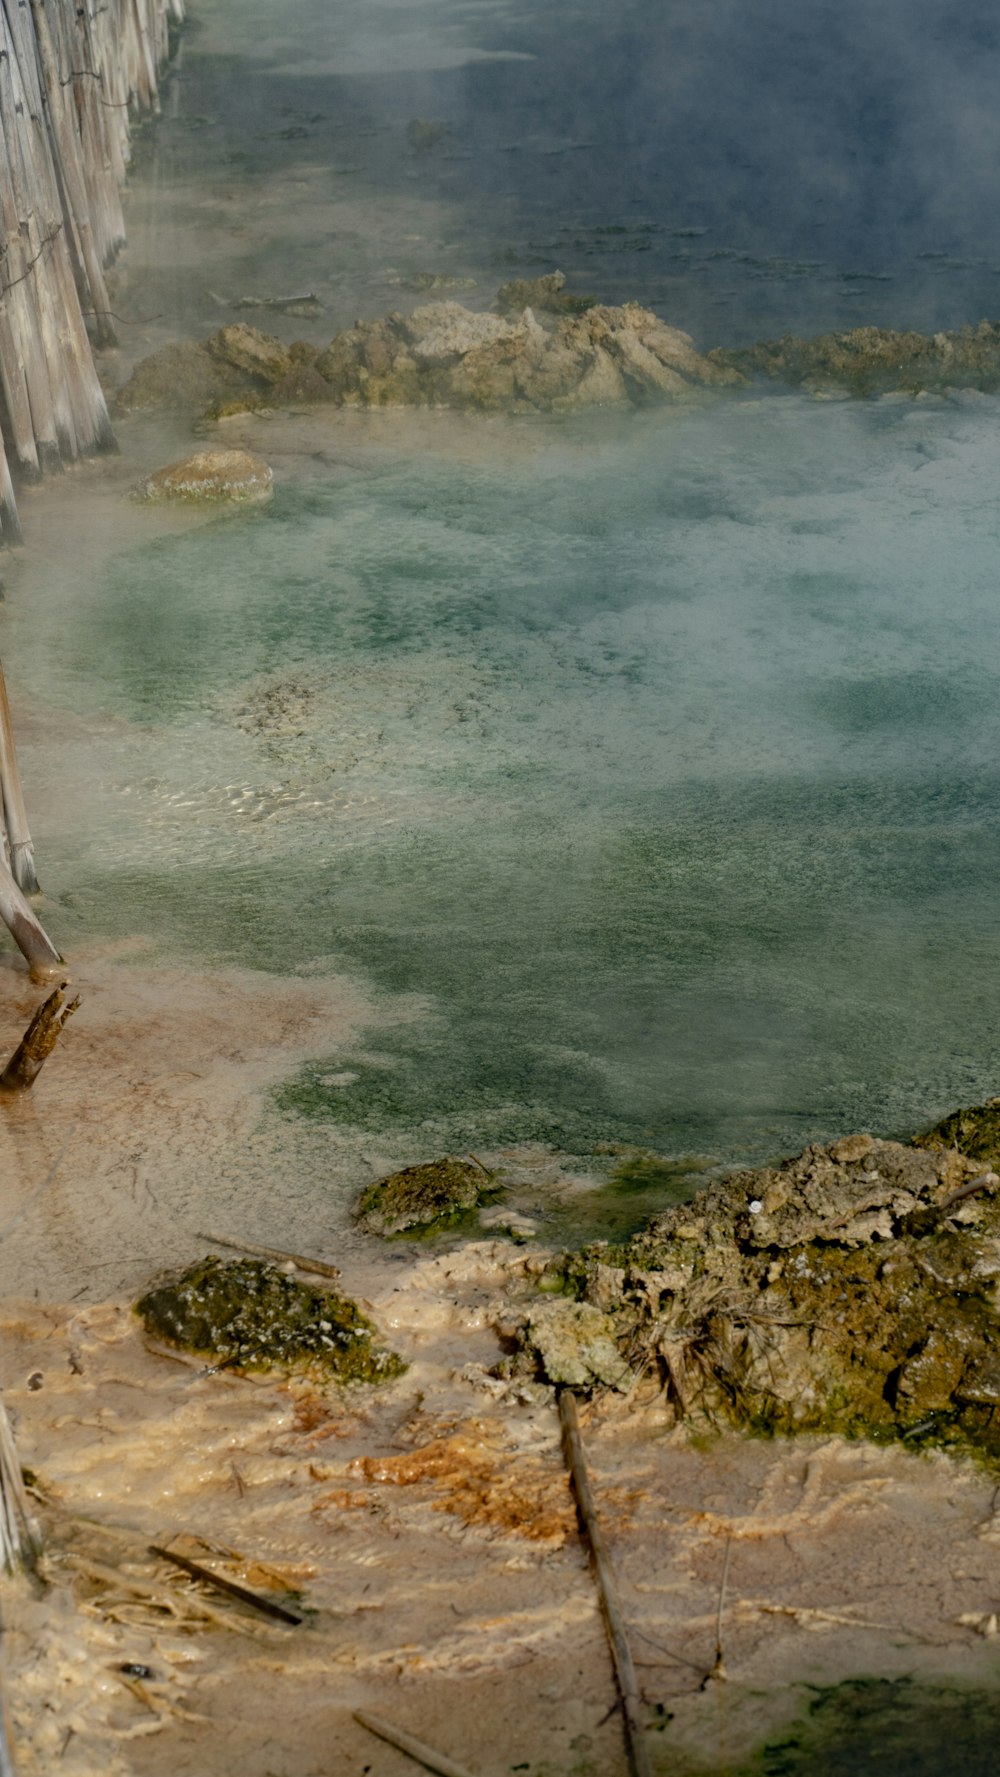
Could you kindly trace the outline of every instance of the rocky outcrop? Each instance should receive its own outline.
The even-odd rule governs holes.
[[[926,1136],[927,1146],[905,1145],[860,1135],[808,1150],[781,1166],[737,1172],[665,1214],[621,1247],[602,1243],[554,1261],[540,1280],[563,1309],[585,1305],[601,1318],[627,1365],[657,1372],[678,1417],[771,1432],[822,1431],[973,1449],[1000,1461],[1000,1179],[955,1146],[938,1145],[953,1135],[993,1141],[996,1105],[985,1134],[976,1113],[964,1112]],[[566,1359],[546,1316],[529,1307],[514,1334],[520,1343],[522,1372],[563,1381]]]
[[[189,406],[213,418],[264,404],[331,402],[349,407],[428,406],[487,412],[567,411],[594,406],[630,406],[650,401],[689,402],[703,389],[740,383],[740,372],[699,355],[690,338],[637,304],[580,306],[580,299],[561,299],[561,273],[523,288],[541,287],[548,306],[539,313],[530,305],[500,313],[473,311],[451,300],[357,324],[336,336],[322,352],[300,342],[289,347],[243,322],[227,326],[206,341],[168,347],[140,363],[114,403],[119,414],[157,406]]]
[[[531,307],[503,315],[473,312],[452,301],[419,307],[411,316],[393,315],[340,334],[315,364],[339,403],[358,406],[427,405],[486,411],[531,412],[604,405],[626,406],[654,398],[688,401],[699,387],[738,382],[738,373],[700,357],[689,338],[634,303],[612,308],[598,305],[560,319],[538,316]]]
[[[179,501],[191,503],[223,503],[255,504],[268,500],[273,492],[272,470],[262,458],[245,450],[205,450],[154,472],[135,490],[138,498],[153,501]]]
[[[113,412],[118,416],[155,410],[170,410],[202,413],[213,403],[247,397],[261,389],[255,379],[212,353],[207,345],[191,341],[170,342],[139,362],[127,381],[114,395]]]
[[[867,327],[805,339],[790,335],[740,350],[714,350],[708,359],[718,367],[812,389],[818,393],[835,388],[859,397],[898,391],[908,393],[964,388],[994,391],[1000,388],[1000,325],[985,321],[953,332],[931,335]]]

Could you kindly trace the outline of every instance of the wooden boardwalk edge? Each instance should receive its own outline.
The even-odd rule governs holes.
[[[128,162],[131,117],[137,109],[156,108],[159,71],[167,58],[169,26],[183,18],[182,0],[0,0],[0,543],[20,541],[15,485],[87,453],[114,447],[113,431],[92,356],[92,344],[112,344],[114,336],[104,273],[124,239],[121,191]]]

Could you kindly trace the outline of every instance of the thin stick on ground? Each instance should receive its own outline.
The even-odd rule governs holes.
[[[0,1089],[7,1091],[19,1091],[29,1089],[33,1084],[45,1061],[52,1052],[68,1018],[79,1008],[79,995],[66,1004],[65,993],[67,982],[62,982],[46,999],[35,1012],[18,1046],[0,1075]]]
[[[380,1717],[360,1709],[354,1711],[354,1719],[369,1731],[405,1753],[426,1768],[442,1777],[471,1777],[466,1769],[403,1730],[397,1728]]]
[[[331,1279],[339,1279],[342,1273],[338,1267],[299,1254],[241,1241],[235,1241],[206,1232],[198,1232],[195,1237],[233,1251],[242,1252],[254,1257],[266,1259],[283,1264],[291,1264],[297,1269],[314,1275]]]
[[[612,1565],[595,1508],[581,1439],[575,1397],[568,1389],[559,1394],[559,1409],[565,1457],[570,1473],[580,1518],[586,1535],[603,1614],[622,1708],[631,1777],[652,1777],[646,1742],[640,1694]]]
[[[165,1546],[150,1544],[150,1552],[159,1558],[175,1565],[192,1577],[246,1604],[270,1617],[291,1625],[300,1625],[304,1619],[302,1615],[273,1600],[262,1595]]]
[[[731,1534],[727,1539],[720,1589],[716,1623],[716,1641],[715,1658],[710,1677],[722,1681],[727,1678],[723,1654],[722,1635],[722,1623],[724,1611],[732,1546]]]

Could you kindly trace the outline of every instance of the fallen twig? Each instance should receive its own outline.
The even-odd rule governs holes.
[[[722,1625],[732,1546],[731,1534],[727,1539],[720,1589],[716,1623],[716,1644],[714,1664],[708,1678],[724,1681],[727,1677],[723,1654],[722,1635]]]
[[[150,1552],[159,1558],[174,1564],[194,1578],[205,1583],[275,1619],[293,1625],[300,1625],[304,1619],[301,1615],[276,1602],[271,1600],[195,1561],[164,1546],[150,1545]]]
[[[570,1390],[564,1389],[559,1394],[559,1409],[565,1456],[571,1477],[580,1517],[588,1542],[603,1613],[622,1706],[627,1749],[632,1777],[652,1777],[646,1743],[639,1690],[613,1570],[593,1501],[579,1427],[575,1398]]]
[[[325,1262],[294,1253],[241,1241],[235,1241],[206,1232],[196,1233],[197,1238],[225,1248],[281,1263],[290,1263],[298,1269],[317,1276],[338,1279],[341,1275],[340,1269]]]
[[[397,1728],[380,1717],[360,1709],[354,1711],[354,1719],[378,1737],[406,1753],[417,1762],[442,1777],[471,1777],[466,1769],[403,1730]]]
[[[182,1600],[167,1587],[126,1575],[114,1568],[71,1552],[65,1558],[72,1568],[107,1588],[116,1589],[175,1617],[182,1615],[180,1605],[189,1616],[202,1618],[220,1627],[246,1634],[261,1635],[262,1627],[241,1621],[230,1612],[225,1612],[192,1593],[185,1593]]]

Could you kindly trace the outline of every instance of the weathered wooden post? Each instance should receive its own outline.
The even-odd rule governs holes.
[[[10,853],[10,869],[18,886],[25,895],[38,892],[39,885],[34,863],[34,852],[27,820],[14,741],[13,731],[3,667],[0,660],[0,798]]]
[[[0,542],[19,542],[14,485],[88,452],[115,447],[113,434],[90,345],[113,343],[114,331],[104,271],[124,240],[121,192],[128,156],[129,116],[132,106],[156,106],[158,69],[167,54],[169,21],[183,18],[182,0],[0,0]]]

